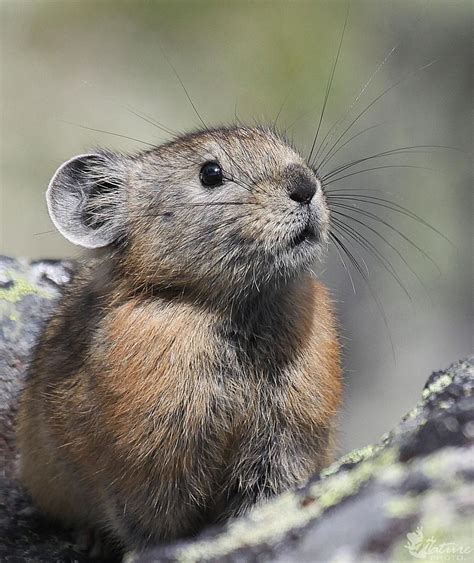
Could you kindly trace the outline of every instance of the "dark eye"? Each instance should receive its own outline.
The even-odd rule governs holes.
[[[223,172],[221,167],[218,162],[214,161],[209,161],[204,164],[201,168],[200,173],[200,180],[203,185],[207,187],[215,187],[223,184]]]

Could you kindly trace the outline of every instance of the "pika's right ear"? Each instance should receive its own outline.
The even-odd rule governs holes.
[[[88,248],[97,248],[107,246],[116,240],[122,232],[124,219],[120,203],[124,199],[123,187],[125,175],[123,158],[113,153],[105,153],[79,155],[65,162],[56,172],[51,180],[46,193],[48,210],[53,223],[62,235],[73,243]]]

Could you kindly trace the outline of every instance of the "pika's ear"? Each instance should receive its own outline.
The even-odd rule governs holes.
[[[79,155],[65,162],[56,172],[50,182],[46,195],[49,214],[54,224],[63,236],[73,243],[88,248],[97,248],[107,246],[116,240],[123,233],[125,220],[122,203],[125,196],[123,188],[126,176],[126,159],[120,155],[105,153]]]

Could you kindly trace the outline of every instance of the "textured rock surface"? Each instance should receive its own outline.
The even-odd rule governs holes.
[[[287,493],[238,520],[208,531],[191,540],[128,555],[130,561],[144,563],[154,561],[270,561],[285,562],[346,561],[474,560],[474,365],[469,360],[456,363],[445,371],[433,373],[428,380],[419,403],[380,443],[347,455],[299,490]],[[30,352],[44,320],[52,310],[61,285],[69,280],[72,264],[66,262],[44,261],[28,263],[0,257],[0,561],[88,561],[86,557],[75,550],[69,534],[41,518],[32,508],[15,479],[17,456],[15,448],[14,425],[17,402]]]

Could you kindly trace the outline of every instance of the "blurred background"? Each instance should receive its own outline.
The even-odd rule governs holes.
[[[214,126],[239,119],[248,123],[278,123],[306,156],[310,151],[346,14],[346,1],[179,1],[1,0],[1,180],[0,253],[31,258],[79,257],[82,252],[54,232],[45,207],[44,193],[51,176],[62,161],[99,145],[130,153],[146,148],[139,140],[159,144],[170,136],[146,121],[152,117],[178,133],[199,126],[199,121],[169,63],[175,67],[205,122]],[[352,190],[397,202],[441,231],[450,242],[406,215],[367,202],[346,200],[342,203],[373,213],[393,227],[340,207],[362,223],[346,220],[382,254],[407,292],[377,259],[348,237],[345,241],[369,276],[370,289],[345,257],[356,291],[336,249],[332,248],[324,266],[316,266],[336,301],[344,349],[346,395],[341,434],[341,452],[369,443],[386,431],[414,404],[429,373],[472,351],[472,270],[471,103],[472,7],[469,1],[353,1],[318,143],[334,122],[345,116],[332,141],[380,94],[398,81],[351,127],[338,146],[360,131],[377,125],[344,145],[324,168],[325,173],[344,163],[395,148],[416,145],[446,145],[460,150],[436,149],[393,155],[365,162],[345,173],[377,168],[333,182],[328,188]],[[413,246],[430,255],[437,267]]]

